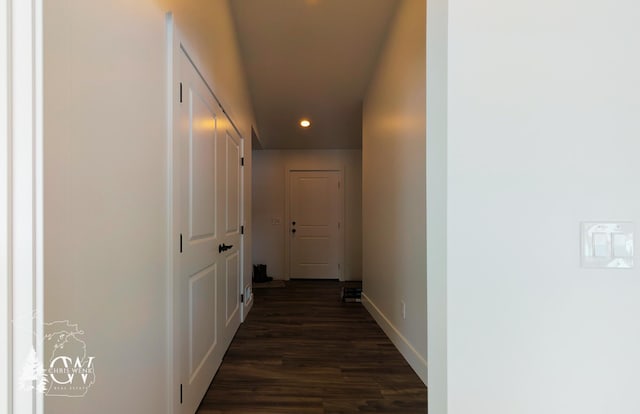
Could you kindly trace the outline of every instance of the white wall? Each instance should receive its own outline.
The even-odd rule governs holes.
[[[46,413],[159,413],[168,412],[170,395],[177,395],[177,390],[168,390],[167,285],[167,170],[165,13],[175,7],[177,25],[193,47],[191,51],[203,64],[202,71],[245,136],[250,155],[250,127],[253,117],[237,51],[227,1],[194,2],[202,7],[199,14],[186,9],[185,2],[65,0],[45,3],[45,160],[45,321],[68,319],[84,329],[88,355],[95,356],[96,383],[83,398],[45,398]]]
[[[364,303],[422,379],[426,382],[426,287],[425,146],[425,2],[421,0],[404,0],[399,8],[364,103],[363,136],[363,269]],[[406,304],[406,320],[401,315],[401,301]]]
[[[599,1],[544,0],[500,1],[449,0],[448,117],[448,279],[448,401],[450,414],[602,413],[633,414],[640,412],[639,374],[640,370],[640,262],[631,270],[597,270],[580,268],[579,225],[581,221],[616,220],[635,222],[640,232],[640,193],[635,179],[640,175],[640,99],[640,61],[637,51],[640,40],[640,3],[625,0]]]
[[[344,275],[345,280],[362,280],[362,224],[361,217],[362,207],[361,188],[362,154],[360,150],[264,150],[254,151],[253,166],[253,220],[254,230],[253,263],[266,263],[268,274],[277,279],[288,279],[288,268],[285,264],[285,238],[287,234],[285,211],[285,182],[288,169],[344,169],[345,179],[345,252]],[[280,225],[271,224],[274,218],[280,219]]]

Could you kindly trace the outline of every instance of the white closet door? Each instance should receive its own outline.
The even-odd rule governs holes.
[[[219,133],[218,126],[222,113],[207,86],[185,54],[181,53],[179,69],[182,86],[182,100],[180,104],[178,164],[179,174],[179,226],[181,230],[181,239],[180,271],[177,292],[179,310],[176,333],[182,341],[176,357],[180,359],[182,392],[182,413],[194,413],[197,408],[220,364],[226,348],[222,336],[223,327],[221,306],[224,300],[224,291],[221,287],[226,279],[227,264],[217,249],[224,239],[225,229],[220,225],[224,207],[221,190],[220,150],[225,137]]]

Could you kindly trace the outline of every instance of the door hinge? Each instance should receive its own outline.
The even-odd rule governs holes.
[[[245,161],[244,157],[241,157],[240,161],[240,165],[243,166],[244,166],[244,162],[245,164],[244,159]]]
[[[342,188],[341,187],[341,183],[342,182],[338,181],[338,189]]]
[[[180,253],[184,252],[183,251],[183,236],[181,232],[180,234]]]
[[[244,296],[242,293],[240,296],[240,302],[243,303],[244,303]]]
[[[179,102],[182,103],[183,101],[183,85],[181,81],[179,84]]]
[[[183,386],[184,385],[180,384],[180,404],[184,403],[183,402]]]
[[[244,235],[244,226],[243,224],[240,228],[240,234]]]

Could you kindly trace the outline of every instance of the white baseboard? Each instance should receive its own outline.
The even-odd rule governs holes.
[[[407,339],[400,332],[367,295],[363,291],[362,296],[362,302],[364,306],[402,355],[419,377],[426,386],[427,384],[427,362]]]

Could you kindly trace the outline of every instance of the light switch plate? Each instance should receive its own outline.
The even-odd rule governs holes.
[[[630,222],[583,222],[581,225],[581,263],[583,267],[592,268],[632,268],[634,265],[634,224]]]

